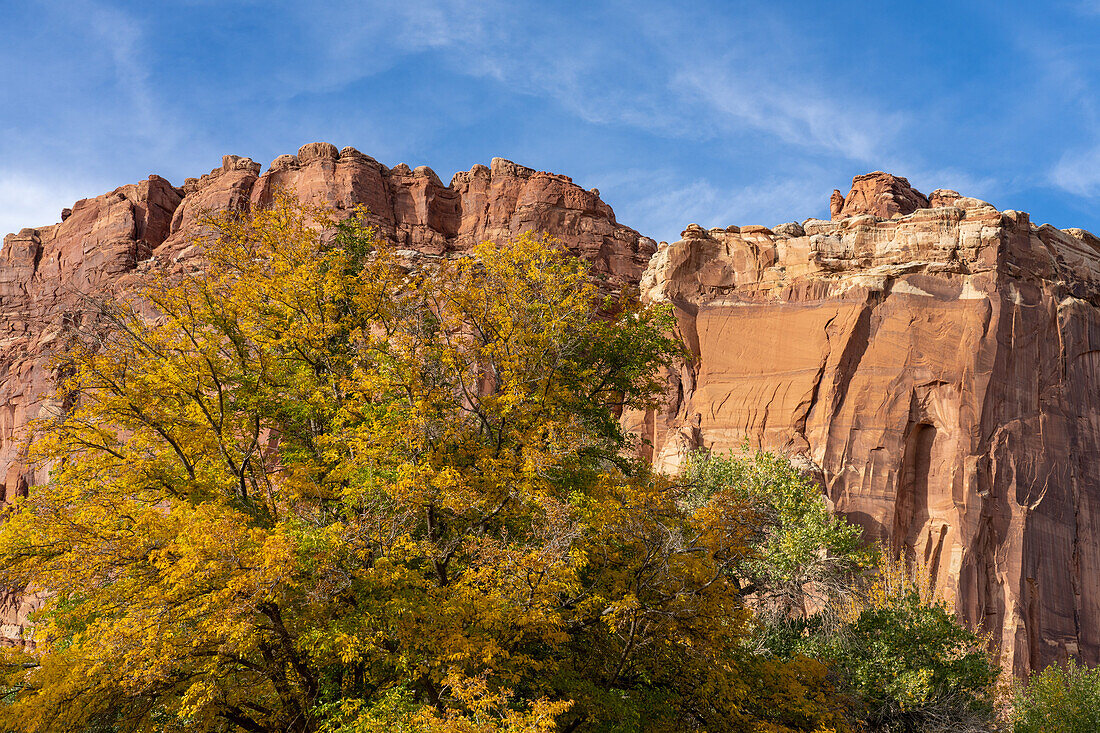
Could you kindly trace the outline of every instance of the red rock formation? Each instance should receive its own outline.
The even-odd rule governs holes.
[[[832,221],[807,220],[803,237],[779,237],[758,230],[686,232],[683,240],[661,248],[643,279],[643,291],[654,300],[672,303],[694,360],[669,378],[668,405],[657,413],[627,417],[653,441],[653,457],[663,468],[673,468],[690,448],[736,449],[746,436],[753,444],[792,455],[819,473],[834,505],[877,537],[927,562],[965,619],[993,634],[1006,667],[1020,674],[1074,654],[1090,664],[1100,663],[1100,363],[1100,240],[1082,231],[1031,226],[1027,216],[942,190],[933,195],[934,208],[897,188],[904,179],[857,176],[843,207],[857,215]]]
[[[652,441],[651,455],[660,467],[675,468],[690,447],[736,448],[746,436],[755,444],[789,453],[821,477],[832,502],[869,532],[927,561],[966,619],[991,632],[1008,667],[1020,673],[1074,653],[1090,663],[1100,663],[1100,476],[1094,465],[1100,457],[1100,240],[1086,232],[1031,226],[1028,217],[941,189],[925,199],[902,179],[880,173],[857,177],[848,196],[833,195],[833,220],[709,230],[690,224],[678,242],[660,248],[645,271],[654,242],[617,223],[608,205],[562,176],[535,172],[500,159],[459,174],[446,187],[429,168],[386,167],[353,149],[315,143],[275,160],[267,173],[249,159],[227,156],[219,168],[176,189],[159,177],[75,204],[59,224],[9,235],[0,256],[0,475],[7,501],[45,479],[24,466],[18,442],[21,430],[50,400],[50,351],[60,347],[64,321],[84,325],[79,293],[124,289],[135,271],[196,258],[197,216],[205,210],[265,205],[279,188],[340,211],[364,203],[380,233],[401,248],[435,254],[464,250],[481,239],[499,239],[529,230],[549,230],[615,285],[639,282],[650,298],[671,303],[694,360],[669,378],[665,407],[649,414],[626,414],[625,422]],[[14,641],[26,616],[26,600],[10,598],[0,618],[0,634]]]
[[[432,254],[464,250],[483,240],[499,241],[530,230],[546,231],[593,264],[593,270],[613,287],[637,283],[656,246],[653,241],[616,222],[612,210],[595,193],[581,189],[564,176],[536,172],[500,158],[456,175],[448,187],[429,168],[400,165],[390,169],[352,148],[337,149],[328,143],[311,143],[292,155],[279,156],[262,176],[260,165],[247,158],[225,156],[220,167],[177,188],[158,176],[93,199],[82,200],[62,212],[63,222],[6,236],[0,255],[0,487],[4,501],[10,501],[47,478],[25,464],[21,442],[25,426],[53,399],[51,360],[55,349],[63,349],[62,328],[67,324],[93,328],[82,304],[83,296],[125,290],[137,270],[169,266],[201,255],[199,217],[208,210],[244,210],[270,202],[278,188],[292,192],[303,201],[347,211],[364,204],[380,234],[401,248]],[[0,643],[17,643],[31,598],[0,597]]]
[[[840,217],[845,203],[845,198],[841,191],[835,188],[830,198],[830,217],[835,220]]]
[[[885,218],[910,214],[918,209],[930,207],[928,198],[910,186],[908,180],[879,171],[854,177],[849,195],[842,197],[835,190],[830,201],[831,216],[833,220],[864,214]]]
[[[574,252],[594,263],[594,270],[619,283],[636,283],[655,248],[653,241],[616,222],[613,210],[594,193],[578,187],[566,176],[535,171],[500,158],[493,159],[490,167],[475,165],[470,171],[456,173],[448,187],[425,165],[412,170],[403,164],[390,169],[351,147],[338,152],[332,144],[316,143],[301,147],[297,156],[280,156],[256,182],[251,193],[251,205],[266,205],[278,189],[294,190],[301,200],[345,210],[362,203],[370,212],[369,220],[381,234],[399,247],[432,254],[466,250],[482,240],[500,241],[526,231],[548,231]]]

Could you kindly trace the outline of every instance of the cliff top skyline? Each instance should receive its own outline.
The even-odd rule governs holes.
[[[498,155],[538,169],[567,172],[583,188],[598,188],[623,222],[656,239],[673,240],[686,224],[777,223],[794,217],[829,216],[822,194],[871,169],[904,174],[918,190],[952,188],[1057,225],[1100,231],[1100,116],[1093,101],[1100,86],[1100,4],[1076,0],[1043,4],[974,2],[877,9],[854,3],[779,2],[757,9],[704,2],[686,10],[655,3],[609,4],[534,12],[499,3],[403,2],[400,8],[337,2],[314,7],[243,2],[186,2],[164,11],[129,2],[82,1],[6,5],[0,12],[6,39],[0,50],[0,231],[57,222],[61,208],[155,172],[178,184],[215,166],[225,152],[266,162],[310,139],[352,145],[388,164],[430,165],[444,178]]]

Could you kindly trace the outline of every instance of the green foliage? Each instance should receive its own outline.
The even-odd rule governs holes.
[[[739,588],[748,597],[760,621],[753,639],[756,652],[794,664],[813,658],[831,670],[828,678],[847,699],[847,713],[854,723],[872,731],[954,731],[985,730],[992,718],[992,690],[997,672],[978,637],[963,627],[945,603],[936,599],[929,581],[903,564],[885,559],[876,547],[863,546],[860,529],[830,512],[818,487],[787,460],[764,452],[742,458],[696,453],[691,458],[683,475],[691,487],[690,501],[706,501],[722,488],[746,503],[752,552],[733,565]]]
[[[946,609],[906,583],[860,584],[877,553],[861,545],[859,529],[832,515],[816,487],[781,457],[692,457],[684,477],[665,477],[626,457],[631,443],[617,417],[625,409],[649,409],[662,389],[661,372],[679,352],[670,311],[631,297],[603,298],[583,264],[548,239],[531,236],[411,267],[353,219],[339,222],[280,198],[272,208],[247,217],[211,218],[205,270],[149,276],[134,300],[101,304],[111,328],[99,334],[73,334],[56,401],[67,408],[36,423],[32,455],[51,469],[51,481],[21,502],[0,527],[0,583],[49,589],[36,631],[36,656],[6,652],[0,726],[29,733],[94,731],[410,732],[844,731],[850,719],[872,730],[924,730],[934,723],[968,724],[988,712],[989,661]]]
[[[1014,733],[1085,733],[1100,730],[1100,668],[1088,668],[1078,665],[1071,659],[1065,667],[1052,665],[1040,672],[1033,673],[1026,683],[1016,685],[1010,717]]]
[[[690,457],[682,476],[691,485],[691,501],[705,501],[721,490],[731,491],[749,506],[745,519],[752,523],[754,553],[736,565],[736,573],[743,592],[754,596],[756,610],[772,622],[781,623],[795,616],[824,615],[830,619],[836,613],[837,603],[850,595],[860,574],[875,563],[877,550],[862,543],[862,529],[831,513],[818,486],[784,458],[765,452],[758,452],[746,458],[712,455],[700,450]]]
[[[841,672],[842,686],[856,701],[858,713],[872,731],[953,731],[984,730],[992,716],[992,691],[997,671],[975,635],[963,627],[944,603],[926,603],[912,590],[879,606],[868,607],[825,648],[825,654]]]

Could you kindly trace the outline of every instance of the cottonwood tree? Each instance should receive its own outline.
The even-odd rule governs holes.
[[[747,638],[753,654],[791,660],[811,658],[825,664],[846,701],[847,716],[856,729],[886,733],[975,733],[993,729],[993,696],[996,671],[981,637],[963,626],[948,603],[938,594],[928,569],[895,559],[862,541],[860,528],[830,512],[818,486],[785,459],[768,453],[718,456],[700,452],[691,456],[681,478],[691,487],[688,502],[703,501],[723,489],[746,501],[752,534],[747,541],[756,551],[743,555],[730,569],[736,586],[756,612],[756,632]]]
[[[582,263],[551,240],[530,235],[456,256],[404,262],[353,219],[338,222],[281,197],[269,210],[210,218],[201,269],[153,276],[130,299],[101,304],[110,328],[96,336],[77,334],[59,368],[63,413],[35,425],[33,457],[53,466],[50,481],[15,506],[0,529],[0,582],[49,592],[35,631],[39,649],[33,657],[9,655],[0,725],[19,731],[287,731],[812,730],[842,726],[820,663],[747,658],[739,643],[750,617],[729,571],[751,554],[751,509],[736,491],[717,490],[703,501],[686,502],[685,487],[625,458],[629,444],[615,417],[624,408],[647,408],[660,391],[659,370],[677,351],[669,313],[628,296],[605,299]]]

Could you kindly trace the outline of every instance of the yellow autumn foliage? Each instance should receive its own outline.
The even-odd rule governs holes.
[[[821,664],[750,659],[739,645],[750,617],[728,571],[749,554],[746,506],[736,493],[719,492],[704,502],[684,502],[686,488],[632,460],[616,416],[625,408],[647,408],[663,387],[659,369],[678,352],[670,314],[630,295],[606,298],[583,264],[553,240],[533,235],[440,257],[401,258],[353,218],[340,221],[281,196],[269,210],[209,218],[202,268],[151,275],[131,299],[97,304],[105,329],[72,335],[71,350],[59,363],[58,411],[34,425],[32,458],[52,468],[51,480],[10,511],[0,531],[0,583],[48,591],[35,633],[39,649],[32,658],[8,654],[0,726],[32,733],[75,731],[465,731],[636,730],[823,730],[844,727]]]

